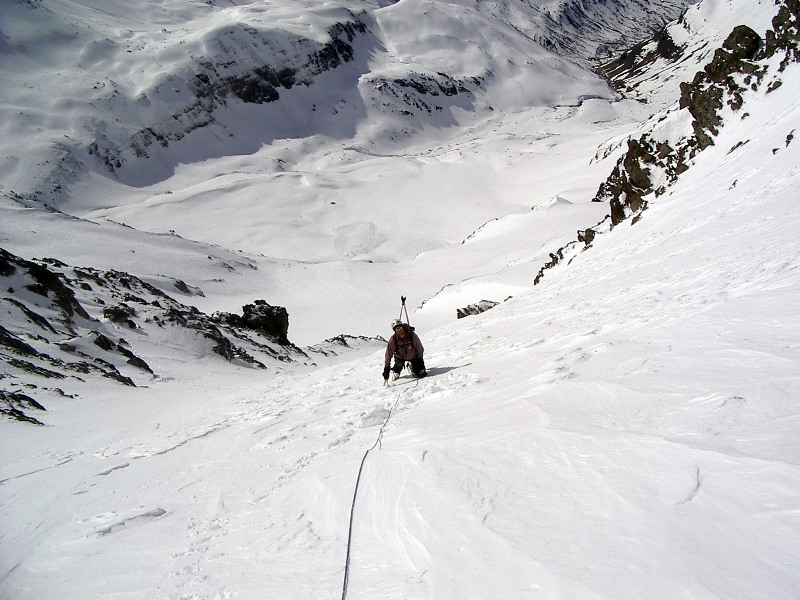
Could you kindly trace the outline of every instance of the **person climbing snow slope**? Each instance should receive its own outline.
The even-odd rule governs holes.
[[[385,355],[385,361],[383,373],[384,385],[387,385],[390,373],[390,361],[394,356],[394,364],[391,368],[393,382],[398,379],[406,362],[410,363],[410,370],[415,377],[420,378],[427,376],[424,360],[424,348],[419,338],[409,325],[396,319],[392,324],[393,334],[389,340]]]

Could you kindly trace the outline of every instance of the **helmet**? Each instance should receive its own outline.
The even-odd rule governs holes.
[[[392,327],[391,325],[393,332],[397,327],[401,327],[405,324],[401,321],[402,320],[396,319],[392,321]]]

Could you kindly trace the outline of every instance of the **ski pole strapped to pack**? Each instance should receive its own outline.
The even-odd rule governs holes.
[[[405,315],[405,323],[409,325],[409,327],[413,332],[414,328],[411,327],[406,305],[406,297],[401,295],[401,303],[400,316],[399,318],[402,322],[404,313]]]

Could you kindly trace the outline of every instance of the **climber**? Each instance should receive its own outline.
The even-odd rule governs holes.
[[[384,386],[388,383],[390,371],[390,361],[394,355],[394,364],[391,369],[393,381],[398,379],[406,362],[410,363],[410,370],[413,376],[419,378],[426,377],[427,374],[423,358],[424,348],[419,338],[410,326],[397,319],[392,324],[393,334],[388,342],[385,357],[385,363],[383,372]]]

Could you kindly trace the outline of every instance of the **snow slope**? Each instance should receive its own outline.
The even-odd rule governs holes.
[[[408,294],[417,307],[447,286],[421,318],[428,327],[452,320],[456,310],[490,292],[496,302],[527,286],[547,251],[583,223],[596,221],[605,208],[586,203],[614,160],[593,161],[599,144],[624,134],[653,109],[620,99],[606,82],[553,52],[557,50],[582,63],[620,42],[620,35],[645,35],[689,3],[668,1],[643,11],[641,1],[627,0],[604,4],[565,2],[511,4],[418,2],[370,3],[310,8],[299,3],[103,3],[15,2],[3,6],[4,49],[0,65],[11,84],[0,90],[0,110],[5,115],[1,169],[2,244],[22,257],[54,256],[72,265],[120,269],[150,281],[180,279],[205,294],[190,301],[204,312],[235,311],[258,297],[289,309],[292,341],[305,346],[342,333],[373,336],[384,331],[386,319],[369,308],[394,305],[401,294]],[[324,47],[336,23],[363,23],[368,27],[348,42],[355,58],[313,76],[313,83],[280,89],[280,101],[256,104],[195,92],[196,73],[223,81],[264,65],[299,67],[303,57]],[[530,259],[515,252],[487,268],[485,252],[467,252],[457,277],[442,272],[464,240],[486,224],[515,214],[520,238],[540,251]],[[575,205],[543,227],[543,212],[524,216],[533,206],[543,210],[561,197]],[[43,203],[92,222],[94,226],[21,209]],[[525,262],[508,281],[497,281],[500,267]],[[451,97],[438,88],[459,84],[461,91]],[[324,287],[324,303],[305,289]],[[103,165],[108,158],[121,161],[110,173]],[[480,287],[462,281],[489,277]],[[227,269],[240,261],[256,268]],[[444,261],[430,254],[447,247]]]
[[[797,124],[796,87],[787,85],[749,100],[751,118],[726,128],[718,142],[635,227],[619,226],[542,284],[487,313],[424,334],[432,378],[380,387],[379,355],[299,377],[254,381],[219,373],[105,399],[106,414],[85,423],[87,400],[64,403],[49,415],[55,428],[14,430],[3,471],[4,520],[18,525],[4,535],[4,597],[27,598],[61,597],[176,598],[323,598],[341,595],[350,508],[358,465],[383,430],[380,444],[367,458],[356,501],[348,598],[795,598],[800,588],[797,571],[800,486],[797,395],[800,390],[800,332],[792,315],[799,299],[796,226],[797,153],[785,134]],[[751,141],[730,155],[728,149],[744,137]],[[2,422],[6,440],[13,426]]]
[[[800,456],[797,443],[800,384],[800,331],[795,314],[800,297],[797,192],[800,71],[794,62],[781,74],[782,86],[748,93],[740,113],[728,113],[721,134],[667,193],[653,200],[634,227],[626,220],[533,287],[522,285],[541,264],[539,257],[597,216],[573,210],[583,194],[544,196],[540,207],[490,221],[464,243],[422,253],[412,266],[429,268],[431,284],[450,275],[462,300],[500,278],[504,292],[516,284],[512,298],[480,316],[419,328],[432,378],[380,387],[381,353],[303,373],[268,376],[213,361],[184,365],[186,375],[154,381],[150,388],[124,389],[94,381],[90,392],[48,405],[45,429],[2,421],[0,597],[7,598],[361,598],[792,599],[800,595]],[[556,146],[540,165],[568,162],[597,117],[554,120]],[[359,279],[370,264],[352,261],[316,276],[313,265],[295,265],[308,295],[329,299],[328,273]],[[92,239],[89,225],[81,223],[83,248],[55,236],[47,242],[102,263],[129,250]],[[502,130],[476,130],[485,161],[500,155],[490,149],[520,140],[509,119]],[[35,247],[15,226],[48,227],[50,222],[20,210],[5,235],[19,249]],[[550,215],[565,227],[540,245],[513,244]],[[411,316],[414,324],[447,312],[448,288]],[[377,323],[393,318],[388,301],[354,308]],[[472,283],[460,272],[472,252],[491,263]],[[344,251],[376,236],[366,227],[339,238]],[[760,3],[710,3],[707,10],[738,5],[743,19],[762,13]],[[591,170],[578,160],[557,172],[583,172],[580,188],[590,190]],[[114,228],[142,246],[142,253],[159,260],[141,232]],[[156,238],[175,250],[191,242],[169,235]],[[158,269],[191,268],[194,253]],[[317,302],[319,320],[337,312],[330,302]],[[405,268],[402,263],[386,267],[386,285]],[[461,146],[442,146],[442,161],[459,154]],[[518,174],[514,158],[497,176]],[[347,589],[343,590],[348,541],[351,545]],[[211,246],[226,261],[238,254]],[[596,140],[624,131],[595,131]],[[603,106],[586,102],[575,114]],[[379,169],[359,172],[370,182]],[[538,173],[521,173],[523,186]]]

